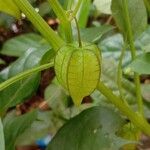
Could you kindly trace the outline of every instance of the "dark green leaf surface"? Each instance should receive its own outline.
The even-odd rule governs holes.
[[[41,51],[46,49],[50,49],[50,47],[46,40],[40,36],[34,33],[27,33],[29,34],[24,34],[13,38],[5,42],[0,53],[3,54],[11,56],[19,56],[23,55],[26,51],[30,49],[41,50]]]
[[[8,120],[4,122],[4,126],[5,142],[6,150],[15,150],[15,143],[17,139],[26,129],[30,127],[33,122],[37,117],[37,111],[33,111],[24,115],[13,118],[7,119]]]
[[[136,58],[129,66],[133,71],[138,73],[141,74],[150,74],[150,53],[146,53]]]
[[[118,114],[110,109],[102,107],[94,107],[84,111],[80,114],[74,118],[72,119],[61,128],[51,142],[48,147],[47,150],[94,150],[98,149],[103,150],[115,150],[121,146],[119,136],[118,139],[115,135],[115,133],[124,123],[124,122]]]
[[[129,19],[133,35],[134,35],[134,38],[137,38],[138,35],[142,33],[145,29],[147,25],[147,14],[145,6],[143,0],[125,0],[127,1],[128,9],[127,7],[129,14]],[[128,23],[127,17],[125,13],[125,6],[123,2],[123,0],[112,0],[112,13],[115,20],[118,26],[122,32],[124,36],[124,37],[128,39],[128,34],[127,21]]]

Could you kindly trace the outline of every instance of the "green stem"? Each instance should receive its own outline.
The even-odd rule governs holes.
[[[122,92],[122,63],[125,52],[126,48],[126,44],[125,43],[122,49],[121,54],[119,61],[117,73],[117,82],[120,95],[121,99],[123,95]]]
[[[29,0],[14,0],[14,1],[19,8],[27,17],[32,23],[39,31],[47,40],[52,46],[56,52],[63,44],[64,46],[64,41],[54,32],[44,20],[35,10],[28,1]]]
[[[121,112],[130,119],[130,121],[142,131],[146,134],[150,136],[150,125],[148,123],[141,114],[134,112],[125,101],[121,99],[115,95],[113,94],[112,90],[111,90],[101,82],[100,82],[97,88],[104,96],[108,98],[108,100],[116,106],[119,110]]]
[[[132,60],[134,60],[136,57],[136,50],[135,48],[133,35],[132,30],[130,19],[129,14],[127,0],[123,0],[124,9],[125,13],[126,22],[127,30],[127,34],[128,38],[131,51]],[[134,79],[136,87],[136,93],[138,105],[138,109],[141,114],[144,115],[143,108],[143,103],[141,95],[140,79],[139,75],[136,73],[134,75]]]
[[[58,1],[59,0],[48,0],[49,3],[51,7],[59,19],[59,20],[63,22],[63,21],[67,19],[66,16],[65,10],[64,10]]]
[[[74,17],[77,29],[78,35],[79,47],[82,47],[82,43],[81,38],[80,31],[77,19],[78,18]]]
[[[71,43],[73,41],[73,37],[72,32],[71,23],[68,16],[67,17],[67,13],[62,7],[58,1],[59,0],[49,0],[47,1],[51,4],[50,5],[58,18],[60,20],[62,28],[63,28],[64,32],[67,42]]]
[[[31,75],[34,73],[36,73],[49,68],[53,66],[55,64],[51,62],[52,63],[45,64],[38,67],[36,67],[32,69],[25,71],[9,79],[0,84],[0,91],[1,91],[14,83]]]
[[[80,8],[83,1],[84,0],[78,0],[78,1],[72,14],[72,18],[76,17],[77,14]]]
[[[74,0],[65,0],[65,9],[67,10],[71,10]]]

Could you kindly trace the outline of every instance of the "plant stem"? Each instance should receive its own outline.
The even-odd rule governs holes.
[[[62,7],[58,1],[59,0],[48,0],[49,3],[51,7],[57,16],[60,20],[60,21],[64,22],[63,21],[67,19],[66,17],[66,13],[64,9]]]
[[[76,17],[77,14],[80,8],[83,1],[84,0],[78,0],[78,1],[72,14],[73,19],[75,17]]]
[[[35,10],[28,1],[29,0],[14,0],[14,1],[19,8],[27,17],[32,23],[39,31],[47,40],[51,45],[54,49],[56,52],[63,44],[64,46],[64,41],[54,32],[44,20]]]
[[[78,35],[79,48],[80,47],[82,47],[82,43],[81,38],[80,31],[77,19],[78,18],[74,17],[77,29]]]
[[[53,66],[54,64],[52,61],[51,63],[45,64],[38,67],[36,67],[32,69],[25,71],[9,79],[0,84],[0,91],[1,91],[7,87],[18,81],[27,77],[33,74],[34,73],[36,73],[49,68]]]
[[[73,0],[65,0],[64,4],[65,2],[64,7],[64,9],[69,10],[71,10],[73,2],[75,1]]]
[[[62,7],[58,1],[59,0],[49,0],[47,1],[51,4],[50,5],[58,18],[60,20],[62,28],[63,28],[64,32],[67,42],[71,43],[73,41],[73,37],[72,32],[71,23],[68,16],[67,17],[67,13]]]
[[[121,99],[115,95],[113,94],[112,90],[111,90],[101,82],[100,82],[97,88],[105,97],[107,97],[110,102],[111,100],[111,104],[112,102],[120,111],[121,112],[130,119],[130,121],[142,131],[146,134],[150,136],[150,125],[148,123],[141,114],[134,112],[125,101]]]
[[[123,0],[124,9],[125,13],[126,22],[127,30],[127,34],[131,51],[132,60],[134,60],[136,57],[136,50],[135,48],[133,35],[132,30],[130,19],[129,14],[127,0]],[[139,75],[136,73],[134,75],[134,79],[136,87],[136,93],[138,105],[138,109],[141,114],[144,115],[143,107],[143,103],[141,95],[140,79]]]
[[[125,43],[122,49],[121,54],[119,61],[117,73],[117,82],[120,95],[121,99],[123,95],[122,92],[122,63],[125,52],[126,48],[126,44]]]

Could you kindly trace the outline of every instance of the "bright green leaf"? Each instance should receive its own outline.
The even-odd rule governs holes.
[[[124,124],[124,120],[115,112],[111,109],[109,109],[105,107],[94,107],[84,111],[80,114],[66,123],[58,132],[51,142],[50,143],[47,149],[48,150],[90,150],[94,150],[99,149],[104,150],[108,149],[115,150],[120,147],[125,143],[120,142],[120,138],[115,135],[116,131]]]
[[[5,150],[5,143],[4,138],[3,125],[0,117],[0,150]]]
[[[20,18],[20,13],[19,9],[15,4],[13,1],[14,0],[0,0],[0,11],[4,12],[17,18],[17,19]]]

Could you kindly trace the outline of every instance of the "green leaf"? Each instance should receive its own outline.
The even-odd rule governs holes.
[[[102,57],[105,58],[112,58],[116,60],[116,62],[119,62],[120,54],[121,56],[121,51],[123,47],[124,41],[123,43],[123,38],[121,34],[114,34],[114,35],[107,37],[101,41],[100,41],[98,45],[102,52]],[[128,65],[131,61],[131,59],[130,52],[128,51],[126,51],[125,56],[123,60],[123,67]]]
[[[88,19],[91,6],[91,0],[83,0],[81,7],[78,14],[78,19],[79,27],[81,28],[85,28],[87,24]]]
[[[108,149],[115,150],[121,146],[122,144],[116,144],[120,142],[119,136],[118,139],[115,134],[118,129],[124,124],[124,122],[118,114],[112,110],[105,107],[94,107],[84,111],[80,114],[66,123],[58,132],[51,142],[50,143],[47,149],[48,150],[90,150],[94,150],[99,149],[104,150]]]
[[[41,50],[41,51],[45,49],[50,49],[50,46],[46,40],[40,36],[34,33],[26,33],[28,34],[24,34],[13,38],[5,42],[0,53],[3,54],[11,56],[20,56],[24,54],[27,50],[35,48],[33,49],[37,50]]]
[[[136,47],[139,49],[144,50],[146,52],[150,52],[150,41],[149,43],[150,39],[150,26],[148,26],[148,28],[139,36],[135,42]]]
[[[129,19],[131,26],[132,32],[134,36],[134,38],[138,38],[136,37],[143,32],[147,26],[147,14],[145,6],[143,0],[126,0],[128,5]],[[124,0],[112,0],[112,13],[115,20],[118,26],[122,32],[124,36],[124,38],[129,38],[128,35],[128,29],[127,25],[128,21],[125,13]]]
[[[114,28],[112,26],[104,25],[99,27],[94,27],[81,29],[81,37],[82,41],[88,42],[92,42],[95,43],[99,41],[102,37],[102,36]]]
[[[8,77],[9,67],[6,67],[5,69],[0,72],[0,76],[1,82],[0,83],[8,79]]]
[[[150,53],[146,53],[142,55],[141,55],[134,60],[129,66],[130,69],[131,67],[131,70],[140,74],[150,74]]]
[[[40,73],[37,73],[31,76],[26,79],[21,80],[8,87],[2,91],[0,93],[0,111],[4,111],[6,109],[24,101],[36,91],[39,85]],[[44,51],[40,51],[33,49],[29,49],[28,51],[15,62],[10,66],[0,73],[0,77],[5,80],[6,80],[9,78],[14,76],[19,73],[34,67],[40,65],[40,63],[43,57],[49,53],[48,49],[42,50]],[[51,49],[51,53],[53,53],[53,52]]]
[[[26,129],[30,127],[33,122],[37,117],[37,111],[33,111],[24,115],[7,119],[6,122],[4,119],[4,127],[5,141],[5,145],[7,150],[15,150],[15,146],[16,146],[15,144],[17,139]]]
[[[120,57],[122,46],[123,48],[123,38],[121,34],[115,34],[115,35],[107,37],[101,41],[100,41],[98,45],[102,52],[102,56],[106,58],[112,57],[116,60],[118,61]],[[127,61],[123,60],[123,65],[127,63],[129,60],[130,62],[130,54],[129,57],[125,58],[127,59]]]
[[[13,1],[14,0],[7,0],[3,1],[5,0],[0,0],[0,11],[1,11],[13,16],[18,19],[20,18],[20,13],[19,9],[15,4]]]
[[[113,0],[94,0],[94,2],[93,2],[97,10],[101,13],[107,14],[111,14],[111,1]]]
[[[113,58],[118,62],[120,58],[121,52],[122,49],[124,44],[122,35],[120,34],[114,34],[114,35],[107,37],[100,41],[98,45],[102,52],[103,59],[104,58]],[[146,31],[148,30],[146,30],[144,35],[140,36],[135,42],[136,50],[137,50],[137,54],[142,54],[142,48],[144,44],[145,46],[149,44],[149,40],[148,35],[150,33]],[[127,47],[123,61],[122,66],[125,67],[131,63],[131,56],[130,51]]]
[[[4,138],[3,125],[0,117],[0,150],[5,150],[5,143]]]

